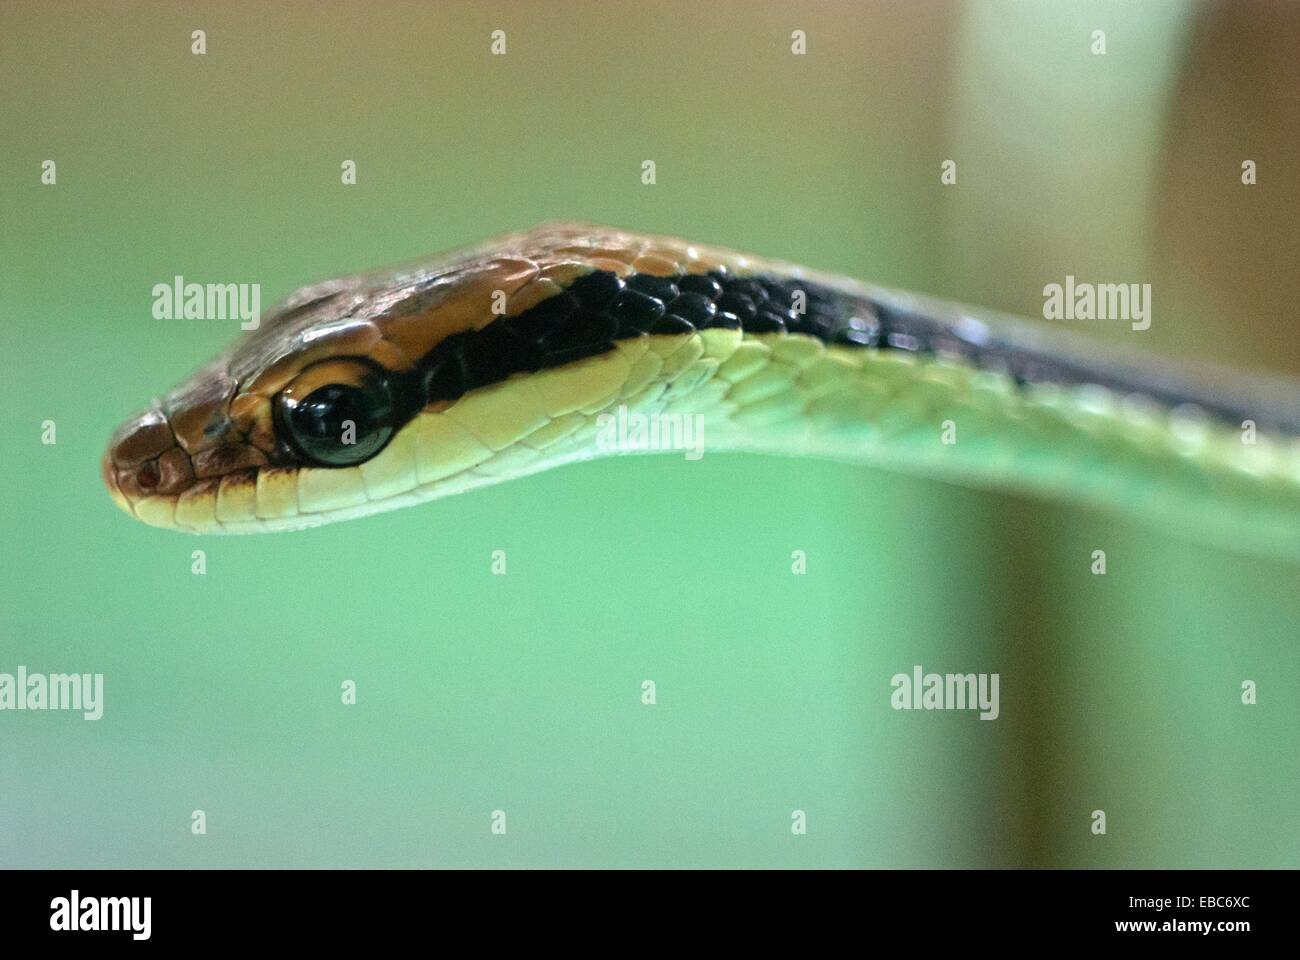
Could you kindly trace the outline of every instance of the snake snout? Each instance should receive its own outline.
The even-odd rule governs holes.
[[[113,434],[101,465],[103,479],[114,501],[127,512],[138,516],[137,508],[141,501],[158,496],[176,496],[193,484],[195,477],[190,457],[179,445],[167,417],[159,407],[155,406],[128,419]]]

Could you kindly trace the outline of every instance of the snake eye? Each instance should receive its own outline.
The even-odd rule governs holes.
[[[277,398],[277,415],[281,429],[295,448],[310,461],[322,466],[346,466],[358,464],[375,455],[393,434],[394,404],[391,389],[381,370],[366,361],[346,359],[321,362],[303,371]]]

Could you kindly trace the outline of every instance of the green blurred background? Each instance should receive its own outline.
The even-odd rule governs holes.
[[[262,283],[264,305],[310,280],[392,263],[553,218],[585,218],[734,246],[880,282],[1038,316],[1043,284],[1076,277],[1154,284],[1155,320],[1145,335],[1106,321],[1074,325],[1130,347],[1300,375],[1295,323],[1300,195],[1296,4],[734,3],[3,4],[0,8],[0,327],[5,477],[0,670],[103,672],[106,716],[0,712],[0,866],[1068,866],[1299,866],[1300,570],[1190,545],[1120,520],[841,465],[720,455],[612,460],[579,465],[418,508],[288,536],[192,539],[129,522],[101,490],[97,463],[111,428],[233,338],[234,323],[152,320],[151,286],[172,279]],[[1001,673],[1001,717],[891,710],[889,678],[911,668]],[[1240,705],[1241,680],[1259,682],[1259,705]],[[958,185],[939,185],[942,160],[958,162]],[[1239,184],[1244,158],[1258,162],[1258,186]],[[508,575],[490,575],[492,550],[507,550]],[[1092,550],[1107,550],[1108,575],[1090,575]],[[488,54],[493,29],[507,31],[507,55]],[[191,575],[193,549],[207,550],[208,575]],[[807,552],[808,575],[791,575],[791,550]],[[1108,835],[1090,833],[1092,810],[1107,811]],[[807,811],[808,835],[791,834],[791,811]],[[207,55],[190,54],[192,30],[207,31]],[[807,55],[790,54],[793,29],[807,31]],[[43,160],[57,161],[57,185],[40,185]],[[656,160],[657,184],[640,184],[642,160]],[[345,159],[357,161],[357,185],[339,183]],[[357,682],[358,704],[340,703],[342,681]],[[58,444],[40,443],[42,421],[56,421]],[[207,836],[190,833],[195,809],[207,812]],[[1090,53],[1095,29],[1107,31],[1107,55]],[[506,836],[489,831],[495,809],[508,814]],[[640,702],[644,679],[657,683],[657,705]]]

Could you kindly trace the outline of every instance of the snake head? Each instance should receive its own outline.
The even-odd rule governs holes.
[[[301,375],[332,353],[372,348],[377,337],[364,321],[348,317],[356,299],[356,283],[342,280],[303,289],[271,311],[259,326],[144,410],[128,418],[112,435],[102,461],[103,478],[114,501],[129,514],[152,525],[216,533],[224,528],[218,514],[254,523],[259,486],[269,511],[273,489],[311,462],[293,445],[275,411],[281,395],[301,398]],[[377,351],[384,360],[401,364],[401,356]]]
[[[259,532],[303,527],[406,505],[502,479],[510,470],[478,469],[486,460],[521,456],[520,436],[549,422],[556,406],[595,388],[614,395],[626,378],[630,364],[614,346],[613,319],[584,310],[584,297],[612,298],[638,260],[662,271],[677,270],[684,255],[643,257],[648,240],[559,224],[491,241],[484,247],[448,254],[413,267],[343,278],[303,289],[269,312],[258,327],[117,429],[102,460],[103,479],[117,505],[148,524],[197,532]],[[558,400],[547,402],[541,368],[565,372],[574,383],[552,389]]]

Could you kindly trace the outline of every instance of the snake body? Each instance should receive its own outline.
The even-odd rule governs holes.
[[[1300,402],[1290,385],[1234,387],[1227,380],[1119,358],[1010,320],[718,248],[587,224],[560,223],[510,235],[411,267],[339,279],[301,289],[269,313],[259,327],[118,429],[103,460],[104,481],[120,507],[149,524],[204,534],[293,530],[406,506],[613,451],[596,441],[608,414],[702,417],[707,449],[827,457],[991,488],[1033,493],[1093,504],[1180,529],[1202,540],[1284,557],[1300,557]]]

